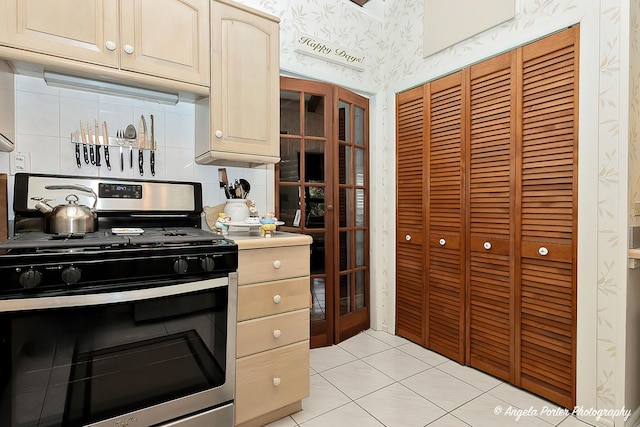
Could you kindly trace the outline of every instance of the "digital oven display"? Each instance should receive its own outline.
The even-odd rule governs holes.
[[[142,199],[142,185],[121,184],[115,183],[99,183],[99,194],[98,194],[100,198],[106,198],[135,199]]]

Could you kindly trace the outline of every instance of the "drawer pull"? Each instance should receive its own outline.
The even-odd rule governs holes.
[[[273,336],[276,340],[277,339],[281,336],[281,331],[278,329],[277,329],[273,331]]]
[[[274,260],[273,266],[275,269],[279,269],[281,266],[281,262],[280,260],[276,260],[275,262]]]
[[[442,246],[444,246],[446,244],[446,240],[442,238],[439,240],[439,244]]]
[[[116,43],[110,40],[106,42],[106,49],[110,51],[114,51],[116,48]]]
[[[124,52],[128,54],[132,54],[134,51],[134,50],[133,46],[132,46],[128,44],[124,45]]]
[[[273,302],[276,304],[280,303],[281,301],[281,296],[279,295],[275,295],[273,298]]]
[[[274,387],[278,387],[281,383],[281,379],[278,377],[274,378],[273,379],[273,385]]]
[[[491,249],[492,245],[491,243],[487,241],[486,243],[485,241],[483,245],[484,249],[489,250]]]
[[[549,250],[545,247],[541,247],[538,249],[538,253],[542,256],[546,256],[549,252]]]
[[[410,241],[411,239],[411,235],[407,234],[405,237],[406,242],[407,241]]]

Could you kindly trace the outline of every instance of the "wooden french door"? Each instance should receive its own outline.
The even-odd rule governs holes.
[[[327,346],[341,341],[369,327],[368,144],[368,100],[331,84],[281,77],[281,161],[276,167],[276,214],[285,224],[280,228],[284,231],[307,234],[313,238],[311,249],[311,347]]]

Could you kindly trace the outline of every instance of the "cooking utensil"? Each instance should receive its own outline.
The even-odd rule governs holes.
[[[106,121],[103,121],[102,127],[103,133],[103,140],[105,155],[105,160],[108,170],[111,170],[110,160],[109,145],[109,140]]]
[[[77,195],[73,194],[66,195],[65,200],[69,203],[53,207],[47,203],[53,199],[46,199],[38,197],[31,198],[38,201],[35,208],[44,214],[44,232],[52,234],[82,234],[96,231],[98,227],[98,218],[95,208],[97,201],[97,195],[93,190],[85,186],[76,184],[77,185],[47,185],[44,189],[53,190],[73,190],[87,193],[91,195],[94,200],[91,208],[77,203],[79,199]]]
[[[156,147],[154,131],[154,118],[153,114],[150,115],[151,125],[150,130],[151,134],[150,149],[150,167],[152,176],[155,176],[155,151]]]
[[[89,122],[87,124],[87,134],[89,149],[89,155],[91,164],[95,165],[95,160],[94,145],[94,141],[92,135],[92,131]]]
[[[250,184],[247,180],[243,179],[239,179],[239,184],[241,191],[241,199],[245,199],[249,192],[251,188]]]
[[[121,130],[117,130],[116,135],[116,140],[117,144],[120,146],[120,162],[121,170],[122,172],[124,168],[124,164],[123,145],[125,144],[124,135],[124,131],[120,129]]]
[[[76,163],[78,168],[81,168],[81,159],[80,150],[79,133],[77,129],[75,132],[75,142],[76,140],[75,147],[75,153]]]
[[[227,199],[231,199],[231,194],[228,185],[228,179],[226,171],[226,168],[219,168],[218,171],[220,186],[220,187],[224,189],[225,195]]]
[[[87,138],[85,130],[83,126],[82,121],[80,121],[80,127],[82,138],[83,150],[84,160],[87,165],[90,162],[89,157],[87,145]]]
[[[124,132],[124,138],[125,138],[130,141],[129,142],[129,160],[130,168],[133,168],[133,141],[136,140],[137,135],[135,127],[131,124],[129,124],[126,128]]]
[[[96,119],[94,119],[95,137],[94,141],[95,143],[96,166],[100,167],[101,166],[100,145],[99,132],[99,128],[98,123]]]
[[[142,176],[144,172],[143,167],[143,155],[144,149],[146,145],[146,136],[147,132],[146,121],[143,114],[141,115],[139,124],[138,143],[138,163],[140,175]]]

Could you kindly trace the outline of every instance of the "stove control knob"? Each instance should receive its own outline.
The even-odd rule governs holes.
[[[184,274],[187,272],[188,268],[188,261],[184,259],[180,258],[180,259],[175,260],[173,266],[174,271],[178,274]]]
[[[22,287],[26,289],[30,289],[35,287],[35,286],[39,285],[42,280],[42,273],[32,268],[21,273],[19,277],[19,282]]]
[[[66,284],[70,285],[78,283],[80,281],[82,273],[81,269],[73,266],[69,266],[62,271],[61,275],[62,279]]]
[[[215,266],[215,262],[213,258],[214,257],[206,256],[201,259],[201,266],[204,271],[209,272],[213,271]]]

